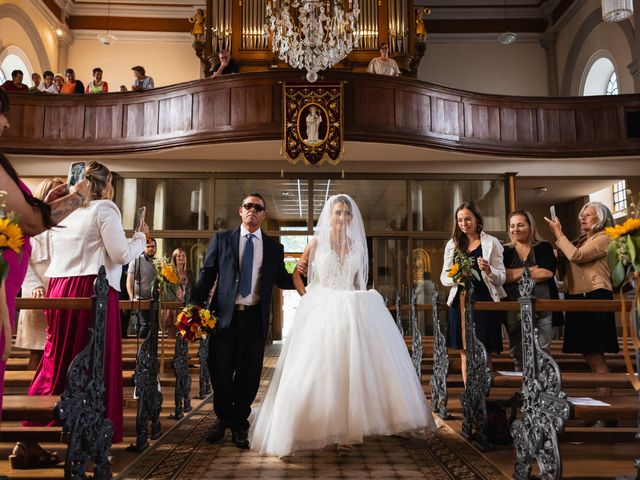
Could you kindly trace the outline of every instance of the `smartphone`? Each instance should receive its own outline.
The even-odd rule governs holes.
[[[70,187],[75,185],[81,181],[85,178],[85,170],[86,166],[85,162],[75,162],[70,165],[69,170],[67,181],[67,185]]]
[[[133,229],[138,230],[140,226],[141,220],[145,218],[146,212],[146,207],[142,207],[138,208],[136,216],[136,222]]]
[[[556,214],[555,207],[553,204],[551,207],[550,205],[550,218],[553,219],[557,218]]]

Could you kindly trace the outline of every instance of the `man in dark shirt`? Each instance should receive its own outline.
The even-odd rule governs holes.
[[[219,52],[220,63],[218,67],[215,71],[212,76],[217,77],[224,75],[235,73],[239,73],[239,68],[237,63],[231,58],[229,49],[226,49]]]
[[[22,83],[23,77],[23,72],[20,70],[13,70],[11,76],[12,74],[12,80],[8,80],[3,83],[2,88],[7,92],[11,92],[28,93],[29,87]]]

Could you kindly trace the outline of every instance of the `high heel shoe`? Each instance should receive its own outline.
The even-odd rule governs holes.
[[[9,455],[9,461],[12,469],[43,469],[52,467],[61,462],[61,459],[56,452],[50,452],[42,448],[38,455],[30,454],[26,445],[22,442],[17,442],[11,455]]]

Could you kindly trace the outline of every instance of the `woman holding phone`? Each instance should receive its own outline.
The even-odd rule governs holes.
[[[34,197],[26,186],[20,179],[8,159],[0,152],[0,190],[5,191],[5,212],[15,213],[19,218],[18,222],[24,236],[20,254],[6,248],[2,253],[3,261],[8,265],[8,273],[5,279],[0,282],[0,412],[1,414],[5,367],[11,348],[12,332],[15,315],[15,301],[24,279],[31,252],[30,236],[38,235],[54,226],[82,204],[88,192],[88,182],[83,182],[72,188],[62,185],[55,188],[48,194],[44,201]],[[9,109],[9,98],[5,91],[0,88],[0,137],[9,126],[8,115]],[[37,457],[48,457],[48,452],[41,449],[32,453]]]
[[[89,162],[86,167],[85,177],[90,183],[90,200],[87,205],[71,214],[52,234],[52,261],[46,274],[50,279],[46,297],[54,298],[90,297],[93,293],[93,283],[100,267],[104,265],[109,286],[104,355],[105,401],[105,416],[113,422],[113,443],[121,443],[123,436],[123,404],[122,357],[120,313],[118,303],[122,266],[142,254],[146,243],[147,226],[143,220],[130,240],[125,237],[119,209],[111,199],[113,195],[112,174],[106,166],[97,162]],[[48,334],[43,357],[29,389],[29,395],[60,395],[65,387],[67,370],[71,361],[88,343],[93,320],[91,311],[50,309],[45,311]],[[31,443],[26,442],[17,445],[10,459],[13,468],[28,468],[38,461],[29,453],[36,450]]]
[[[559,251],[560,276],[569,291],[564,298],[572,300],[613,300],[613,294],[607,257],[609,238],[604,231],[605,227],[613,226],[614,222],[610,210],[600,202],[589,202],[583,206],[578,216],[581,234],[578,239],[571,241],[563,234],[562,226],[558,218],[545,218],[557,240],[555,244]],[[604,353],[617,353],[619,349],[614,312],[566,312],[563,353],[582,353],[592,372],[605,373],[609,371]],[[611,395],[611,388],[600,388],[599,393],[604,396]]]

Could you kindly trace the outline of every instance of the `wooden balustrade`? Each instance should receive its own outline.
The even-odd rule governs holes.
[[[413,145],[481,154],[555,158],[636,155],[640,152],[640,138],[636,133],[640,128],[640,95],[563,98],[513,97],[477,94],[434,85],[408,78],[393,78],[362,73],[328,71],[321,74],[320,82],[344,82],[344,140]],[[138,93],[112,93],[101,95],[37,95],[11,94],[10,129],[0,139],[0,150],[17,154],[72,155],[127,153],[191,145],[280,139],[282,134],[282,84],[305,84],[303,72],[277,69],[272,71],[237,74],[220,78],[199,80]]]

